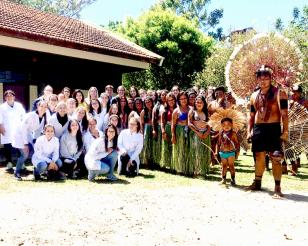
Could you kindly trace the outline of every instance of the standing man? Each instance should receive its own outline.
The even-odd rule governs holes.
[[[256,73],[257,81],[260,87],[260,88],[253,93],[250,100],[251,107],[250,112],[250,118],[248,124],[248,138],[251,138],[252,142],[252,151],[255,152],[256,159],[255,168],[255,179],[252,185],[247,188],[250,190],[261,190],[261,184],[262,178],[265,168],[265,160],[266,152],[269,153],[272,164],[273,175],[275,182],[274,197],[278,198],[283,196],[281,189],[281,179],[282,173],[281,162],[283,158],[282,145],[281,146],[282,141],[287,141],[288,137],[288,100],[286,93],[280,90],[272,85],[272,68],[263,65]],[[281,121],[282,123],[282,130],[281,127]]]
[[[117,96],[113,97],[112,100],[111,104],[118,104],[119,107],[120,105],[120,98],[123,96],[125,96],[125,87],[122,85],[120,85],[117,89],[117,94],[118,92]]]
[[[294,102],[296,102],[303,106],[308,110],[308,100],[305,100],[305,99],[302,94],[303,91],[301,86],[300,85],[296,85],[292,87],[291,94],[290,109]],[[298,171],[298,169],[300,166],[300,152],[299,155],[296,156],[296,161],[291,161],[292,176],[296,176]]]
[[[109,100],[108,99],[108,104],[111,105],[111,99],[112,101],[114,87],[111,85],[106,85],[105,88],[105,92],[108,96]]]

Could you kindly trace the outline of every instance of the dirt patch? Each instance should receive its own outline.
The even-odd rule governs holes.
[[[160,186],[140,187],[138,178],[130,182],[108,183],[91,183],[83,180],[81,185],[55,183],[28,184],[24,186],[20,182],[12,181],[16,184],[12,192],[0,190],[0,245],[172,245],[308,245],[308,226],[307,222],[308,214],[308,194],[288,191],[284,199],[280,200],[271,199],[272,192],[246,192],[240,188],[222,187],[217,182],[201,181],[192,182],[188,185],[181,185],[174,187],[164,187]]]

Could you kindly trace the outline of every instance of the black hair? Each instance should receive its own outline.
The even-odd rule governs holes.
[[[78,149],[79,152],[83,146],[83,143],[82,136],[79,123],[76,119],[73,119],[69,121],[68,126],[68,132],[71,133],[71,126],[72,122],[76,122],[78,124],[79,128],[76,135],[76,138]]]
[[[233,120],[231,118],[227,117],[226,117],[221,120],[221,124],[227,121],[228,122],[233,123]]]
[[[92,99],[90,100],[89,111],[90,114],[95,115],[93,114],[94,110],[94,109],[92,105],[92,101],[96,101],[98,103],[99,107],[98,108],[98,112],[96,113],[100,114],[102,110],[101,107],[102,109],[100,101],[96,98],[97,99]]]
[[[143,110],[143,106],[144,104],[141,98],[140,97],[136,97],[134,100],[134,111],[138,113],[139,114],[142,112],[138,112],[136,105],[136,101],[137,103],[138,101],[142,104],[142,108]]]
[[[182,106],[182,104],[180,100],[180,97],[184,95],[187,99],[187,106],[188,104],[188,100],[189,98],[187,92],[183,91],[180,91],[177,97],[177,99],[179,106]]]
[[[202,96],[200,95],[196,97],[194,105],[194,110],[197,110],[196,105],[196,103],[197,99],[201,99],[203,101],[204,105],[202,109],[202,111],[205,115],[206,119],[206,121],[210,120],[208,118],[208,113],[207,104],[205,98]]]
[[[115,132],[115,135],[113,139],[113,146],[111,148],[115,150],[117,149],[118,136],[118,132],[117,128],[113,125],[112,124],[108,124],[108,125],[105,130],[104,134],[105,150],[109,149],[108,148],[108,138],[107,134],[108,128],[112,127]]]
[[[132,88],[133,89],[134,89],[136,93],[136,96],[134,98],[135,98],[139,97],[139,93],[137,87],[135,86],[131,86],[129,90],[129,95],[132,99],[133,98],[131,94],[130,92]]]
[[[272,70],[271,67],[270,67],[266,65],[262,65],[256,72],[256,77],[259,78],[263,76],[267,76],[271,78],[272,74]]]
[[[152,105],[151,111],[152,109],[153,111],[154,105],[154,101],[152,97],[148,96],[147,96],[144,101],[144,121],[146,122],[152,118],[152,112],[149,112],[149,110],[146,105],[146,101],[151,101]],[[151,115],[148,114],[151,113]]]
[[[73,98],[76,100],[76,107],[78,107],[78,103],[79,103],[76,97],[77,92],[78,93],[81,93],[82,97],[81,103],[85,102],[84,101],[84,96],[83,92],[79,89],[77,89],[73,92],[72,97]]]

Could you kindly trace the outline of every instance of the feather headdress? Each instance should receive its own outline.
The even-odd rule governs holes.
[[[233,123],[233,130],[237,131],[242,129],[245,125],[246,123],[246,119],[243,113],[233,109],[218,109],[210,118],[210,119],[208,123],[215,131],[221,131],[222,129],[221,119],[222,120],[228,118],[232,119]]]
[[[244,99],[250,96],[258,84],[255,72],[263,65],[266,65],[271,68],[270,73],[274,82],[278,85],[289,88],[305,80],[304,76],[302,72],[304,70],[303,57],[299,49],[294,42],[276,33],[264,34],[262,33],[257,35],[250,40],[235,48],[229,59],[225,70],[226,84],[236,98],[237,99]]]

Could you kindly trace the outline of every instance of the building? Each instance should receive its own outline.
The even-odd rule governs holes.
[[[82,21],[41,11],[7,1],[1,0],[0,5],[0,101],[4,90],[13,89],[16,93],[18,101],[22,101],[27,108],[46,84],[51,84],[56,92],[60,92],[64,86],[75,88],[87,89],[91,86],[96,86],[101,92],[106,84],[113,84],[115,87],[120,84],[123,73],[148,69],[151,64],[162,65],[163,57],[158,55],[116,35],[102,28],[87,24]]]

